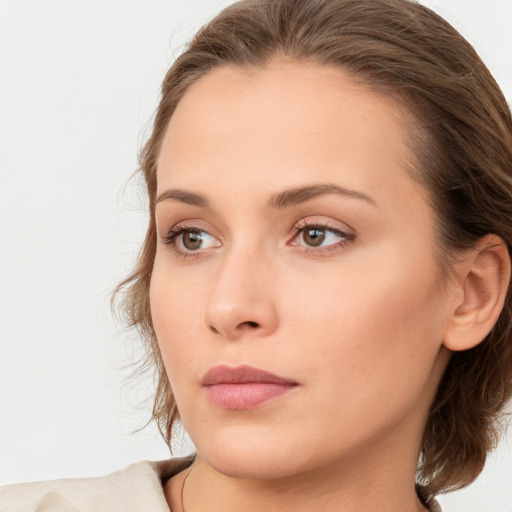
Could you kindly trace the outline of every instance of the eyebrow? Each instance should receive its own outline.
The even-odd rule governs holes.
[[[267,203],[268,207],[275,209],[280,209],[285,208],[303,203],[322,195],[331,194],[336,194],[351,198],[361,199],[372,205],[376,205],[375,201],[370,197],[360,192],[344,188],[334,184],[314,184],[308,186],[292,188],[271,196]],[[201,207],[206,209],[211,208],[209,201],[204,196],[181,189],[170,189],[165,191],[157,197],[155,204],[167,200],[174,200],[188,205]]]
[[[155,202],[155,205],[162,201],[169,200],[175,200],[188,205],[201,207],[202,208],[210,208],[210,205],[207,199],[200,195],[194,193],[179,189],[169,189],[164,192],[158,196]]]
[[[269,199],[268,204],[269,207],[278,209],[300,204],[308,201],[322,195],[331,194],[336,194],[351,198],[361,199],[375,206],[375,201],[370,197],[360,192],[344,188],[334,184],[316,184],[308,186],[293,188],[274,195]]]

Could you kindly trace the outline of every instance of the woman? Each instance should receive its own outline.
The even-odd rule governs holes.
[[[448,24],[427,9],[406,0],[244,0],[227,9],[200,31],[166,76],[152,134],[141,156],[141,169],[147,184],[151,214],[147,235],[135,271],[122,285],[129,322],[140,330],[159,375],[153,415],[169,443],[176,420],[180,419],[197,447],[196,458],[157,464],[142,463],[105,479],[13,486],[0,493],[9,510],[237,510],[439,510],[434,495],[469,484],[479,473],[497,437],[500,415],[512,392],[510,253],[512,243],[512,123],[509,109],[497,85],[471,47]]]

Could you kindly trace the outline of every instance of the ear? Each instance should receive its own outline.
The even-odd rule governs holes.
[[[458,263],[457,276],[454,292],[455,304],[448,323],[444,339],[444,346],[453,351],[459,351],[469,349],[479,344],[489,333],[495,324],[503,308],[511,276],[511,262],[507,247],[503,240],[495,235],[487,235],[481,239],[475,248],[466,252],[466,257],[462,262]]]

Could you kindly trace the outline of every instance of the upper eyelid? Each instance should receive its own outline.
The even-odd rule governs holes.
[[[169,236],[172,234],[174,239],[186,232],[199,232],[204,233],[213,238],[220,241],[219,237],[213,234],[208,230],[196,225],[183,225],[179,223],[173,226],[168,230],[164,233],[164,238]]]
[[[290,231],[291,234],[295,233],[302,229],[309,227],[320,227],[326,229],[343,233],[352,238],[355,238],[357,235],[357,231],[351,226],[345,222],[324,220],[320,219],[315,219],[316,216],[309,216],[302,219],[295,223]]]
[[[199,219],[190,219],[172,223],[171,227],[169,228],[162,229],[166,234],[175,231],[181,230],[186,231],[201,231],[206,233],[219,239],[219,234],[216,234],[216,230],[212,229],[209,223],[204,222]]]
[[[347,238],[355,238],[358,232],[348,224],[332,219],[331,221],[321,216],[311,215],[303,218],[295,222],[289,230],[289,236],[295,236],[299,232],[309,227],[317,227],[331,231],[341,233],[347,236]],[[187,219],[172,224],[170,228],[163,230],[162,236],[164,236],[181,231],[199,231],[204,232],[222,242],[224,242],[223,238],[219,232],[208,223],[199,219]]]
[[[312,224],[296,229],[292,235],[292,240],[297,239],[299,235],[308,229],[312,229],[317,228],[324,231],[330,232],[338,236],[346,241],[353,241],[356,237],[352,234],[342,229],[337,228],[324,225],[316,224]],[[334,244],[328,244],[331,245],[336,245]]]

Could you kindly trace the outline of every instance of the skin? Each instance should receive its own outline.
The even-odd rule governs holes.
[[[186,511],[312,511],[424,510],[415,494],[414,480],[423,426],[437,386],[450,356],[443,341],[461,290],[441,285],[434,253],[435,218],[422,187],[407,173],[415,161],[406,142],[407,116],[396,103],[351,82],[342,71],[310,63],[275,62],[262,69],[217,68],[191,86],[179,104],[166,131],[158,163],[158,197],[173,189],[200,195],[210,205],[188,204],[175,197],[162,198],[156,206],[158,241],[150,292],[153,324],[183,423],[199,451],[185,489]],[[248,410],[225,410],[211,403],[201,382],[204,373],[217,364],[248,364],[299,383],[291,392]],[[277,208],[268,205],[269,199],[285,190],[326,183],[360,194],[323,193],[300,203]],[[199,248],[187,249],[180,234],[170,246],[164,241],[170,229],[176,228],[203,232]],[[173,512],[181,510],[180,491],[184,473],[166,482],[166,495]],[[312,247],[304,233],[305,225],[328,226],[323,244]]]

